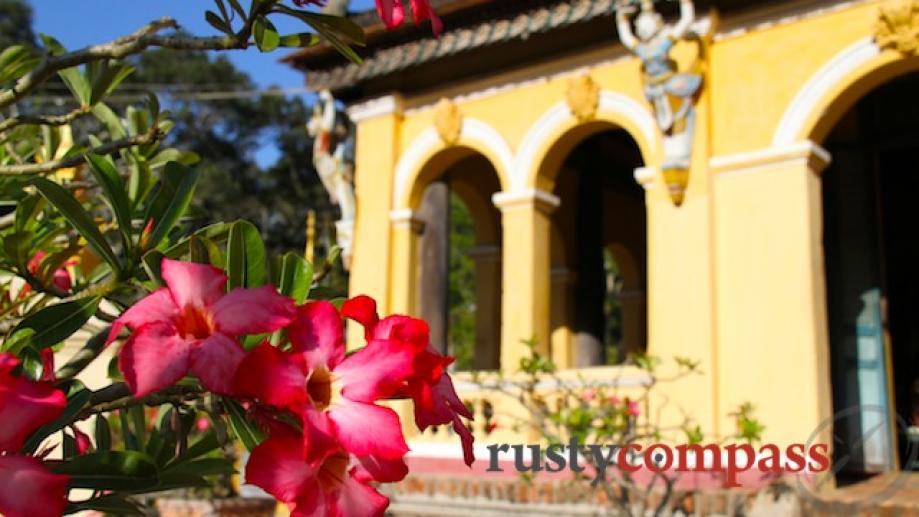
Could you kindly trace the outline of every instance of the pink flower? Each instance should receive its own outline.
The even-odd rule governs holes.
[[[89,436],[74,426],[71,427],[72,431],[74,435],[76,445],[76,449],[77,455],[82,455],[88,452],[92,448],[92,444]]]
[[[19,358],[3,352],[0,356],[0,444],[0,514],[9,517],[23,517],[27,516],[50,517],[61,515],[67,503],[66,496],[69,477],[50,473],[38,459],[27,456],[17,455],[27,437],[38,428],[55,420],[66,407],[66,398],[63,392],[44,382],[34,382],[22,377],[11,375],[20,363]]]
[[[55,287],[63,291],[70,291],[72,287],[72,280],[70,275],[65,266],[74,265],[75,261],[66,261],[63,267],[58,269],[53,273],[52,282]],[[27,266],[28,271],[33,275],[39,275],[41,263],[47,255],[44,251],[38,251],[28,263]]]
[[[638,403],[634,401],[629,401],[628,404],[627,413],[631,416],[638,416],[640,413],[640,407]]]
[[[127,310],[112,326],[109,342],[115,339],[125,325],[134,331],[120,352],[119,366],[133,394],[140,397],[172,385],[190,372],[198,377],[207,390],[225,394],[230,392],[234,374],[245,353],[234,337],[245,335],[273,332],[287,325],[296,313],[293,301],[281,295],[270,285],[252,289],[235,289],[225,294],[227,278],[222,271],[212,266],[164,259],[161,266],[162,277],[168,286],[152,293]]]
[[[588,388],[581,394],[581,399],[586,402],[594,401],[597,397],[597,393],[596,389],[592,388]]]
[[[195,428],[200,432],[204,432],[211,428],[210,420],[206,417],[199,417],[195,423]]]
[[[404,7],[401,0],[375,0],[377,12],[384,24],[388,29],[392,29],[401,25],[405,17]],[[430,18],[432,25],[432,30],[435,35],[439,35],[443,31],[443,26],[442,22],[430,6],[429,0],[411,0],[411,7],[415,23],[419,23]]]
[[[382,516],[389,503],[388,499],[369,485],[368,470],[361,466],[352,466],[350,456],[340,448],[332,447],[321,450],[313,462],[303,461],[306,454],[303,437],[288,427],[276,426],[269,438],[253,450],[246,467],[246,481],[261,488],[281,501],[288,504],[292,517],[367,517]]]
[[[473,419],[473,415],[457,395],[451,379],[446,370],[455,358],[441,355],[430,343],[428,326],[424,321],[404,316],[391,316],[381,321],[377,315],[375,300],[366,296],[359,296],[345,302],[342,308],[342,314],[364,325],[368,349],[383,343],[392,343],[415,350],[412,373],[405,381],[400,391],[414,400],[416,424],[422,431],[432,425],[452,424],[454,430],[460,437],[463,448],[465,464],[470,465],[474,462],[473,445],[474,438],[460,417]]]
[[[255,348],[243,361],[235,381],[236,394],[255,398],[266,404],[296,412],[302,419],[308,444],[307,459],[312,461],[324,450],[339,444],[347,451],[358,456],[372,456],[388,460],[401,458],[408,450],[397,414],[390,409],[373,403],[394,394],[412,371],[413,350],[391,342],[377,342],[345,358],[342,321],[336,308],[330,302],[319,301],[306,304],[298,309],[296,318],[287,330],[294,350],[288,354],[265,343]]]
[[[621,399],[614,395],[610,395],[612,396],[608,396],[606,400],[608,404],[614,405],[618,405],[621,403]]]

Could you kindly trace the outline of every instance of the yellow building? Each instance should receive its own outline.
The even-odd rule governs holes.
[[[687,172],[665,170],[665,136],[646,95],[641,61],[619,43],[613,0],[453,0],[436,3],[447,30],[436,40],[425,26],[386,32],[370,14],[355,17],[369,33],[363,64],[350,64],[325,45],[299,51],[286,61],[305,71],[310,88],[331,90],[356,124],[356,218],[349,290],[377,297],[382,312],[442,318],[443,291],[427,285],[443,265],[437,248],[424,237],[444,209],[435,199],[450,191],[464,202],[475,222],[476,368],[514,370],[527,351],[521,340],[530,337],[561,366],[612,379],[635,374],[618,366],[588,368],[603,363],[604,249],[618,267],[622,353],[644,350],[657,357],[686,356],[700,361],[703,374],[685,381],[665,395],[694,416],[709,435],[724,436],[734,430],[728,411],[749,400],[766,426],[765,440],[779,444],[802,443],[835,431],[837,451],[865,437],[864,449],[845,469],[862,473],[899,469],[907,438],[896,418],[912,425],[913,385],[919,373],[919,242],[913,204],[919,193],[919,1],[833,0],[765,1],[719,0],[697,5],[696,18],[713,26],[711,35],[694,41],[680,40],[672,54],[681,69],[698,71],[703,81],[695,96],[691,164]],[[659,4],[671,27],[678,16],[678,3]]]

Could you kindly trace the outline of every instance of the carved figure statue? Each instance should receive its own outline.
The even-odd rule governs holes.
[[[337,239],[347,268],[351,249],[351,238],[355,214],[355,197],[353,184],[355,149],[354,132],[351,124],[344,115],[336,110],[334,98],[328,90],[320,92],[311,118],[307,125],[308,134],[314,138],[313,155],[314,166],[333,204],[338,204],[342,216],[336,224]]]
[[[664,136],[664,169],[688,169],[690,164],[695,116],[694,107],[697,95],[702,85],[702,74],[680,72],[676,61],[671,58],[671,50],[680,39],[700,39],[692,29],[695,18],[695,10],[692,0],[680,0],[680,20],[675,24],[667,27],[662,16],[655,10],[651,0],[641,0],[640,10],[629,0],[620,0],[617,6],[617,26],[621,43],[642,60],[645,96],[653,107],[657,123]],[[634,33],[631,19],[636,12]]]

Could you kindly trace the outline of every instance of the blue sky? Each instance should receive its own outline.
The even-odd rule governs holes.
[[[204,20],[204,10],[216,8],[211,0],[80,0],[76,2],[68,2],[61,0],[28,0],[34,11],[34,27],[36,31],[54,36],[68,48],[75,49],[91,44],[105,42],[135,30],[151,20],[165,16],[172,16],[187,30],[198,35],[210,35],[216,32]],[[303,85],[302,75],[277,62],[285,53],[284,49],[267,54],[262,54],[253,48],[245,51],[235,51],[228,53],[231,60],[241,69],[249,73],[260,86],[278,85],[287,88],[296,88]],[[302,32],[304,27],[291,19],[290,23],[276,23],[280,31]],[[352,0],[351,10],[371,9],[374,0]]]
[[[69,49],[77,49],[93,44],[106,42],[134,31],[152,20],[165,16],[174,17],[184,29],[196,35],[213,35],[217,32],[204,21],[204,14],[207,9],[216,9],[212,0],[80,0],[76,2],[66,2],[62,0],[28,0],[34,11],[33,27],[36,32],[52,35]],[[225,53],[238,68],[248,73],[261,88],[277,85],[283,88],[301,88],[304,83],[303,75],[278,62],[289,50],[282,49],[264,55],[253,47],[245,51],[232,51]],[[267,140],[254,158],[262,167],[272,163],[278,158],[278,150]],[[304,25],[286,17],[277,17],[273,20],[281,32],[301,32],[305,30]],[[351,0],[351,10],[360,10],[372,8],[374,0]]]

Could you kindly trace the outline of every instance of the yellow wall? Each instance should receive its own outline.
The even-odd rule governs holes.
[[[869,49],[879,1],[840,3],[826,2],[811,9],[756,13],[737,20],[727,19],[710,49],[706,86],[699,104],[693,164],[684,203],[675,208],[658,173],[645,185],[648,216],[649,353],[663,357],[684,356],[699,360],[704,373],[665,394],[699,420],[705,431],[726,435],[734,429],[726,414],[744,400],[754,402],[767,427],[766,438],[784,443],[804,440],[831,411],[821,236],[820,189],[821,151],[806,140],[822,138],[827,121],[840,114],[871,86],[919,65],[891,51],[880,51],[834,79],[824,93],[798,105],[804,120],[790,141],[777,143],[777,132],[791,107],[822,67],[861,40]],[[591,132],[617,125],[632,134],[651,168],[660,162],[660,135],[647,129],[651,112],[642,95],[639,63],[617,46],[611,28],[610,47],[549,64],[459,84],[404,101],[396,114],[379,114],[359,121],[357,179],[358,212],[351,291],[376,295],[384,312],[413,312],[414,264],[411,212],[424,185],[462,155],[477,151],[489,158],[500,176],[504,225],[502,362],[511,371],[523,350],[518,340],[535,336],[548,346],[549,292],[547,211],[551,211],[553,178],[568,151]],[[564,109],[569,79],[586,73],[600,86],[604,100],[593,122],[580,123]],[[465,117],[459,145],[450,151],[434,130],[435,106],[441,96],[452,98]]]

